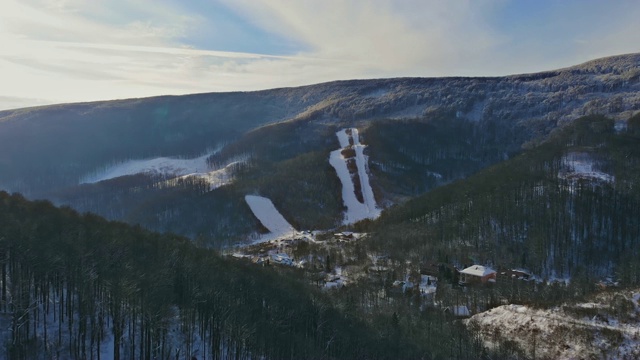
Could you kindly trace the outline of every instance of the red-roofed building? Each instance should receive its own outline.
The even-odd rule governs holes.
[[[496,271],[490,268],[480,265],[473,265],[460,271],[460,279],[459,283],[463,285],[484,284],[494,282],[496,281]]]

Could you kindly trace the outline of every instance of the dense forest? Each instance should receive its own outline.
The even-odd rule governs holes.
[[[110,222],[91,214],[81,215],[68,208],[57,209],[46,201],[30,202],[19,196],[0,192],[0,259],[2,267],[0,297],[2,357],[14,359],[80,358],[87,359],[291,359],[480,358],[485,354],[477,339],[470,336],[460,324],[448,320],[438,311],[410,317],[384,313],[362,306],[348,306],[356,299],[353,292],[336,299],[316,290],[295,270],[264,268],[240,261],[226,260],[213,251],[196,247],[187,239],[169,234],[162,235],[120,223]],[[399,302],[409,307],[412,301]]]
[[[382,119],[371,124],[362,132],[362,137],[370,145],[367,150],[371,163],[370,168],[376,183],[382,194],[393,199],[421,195],[438,186],[449,183],[454,180],[463,179],[484,168],[506,159],[520,152],[527,138],[525,129],[509,126],[501,126],[494,121],[472,122],[462,118],[457,118],[453,113],[443,113],[410,120],[400,120]]]
[[[468,178],[439,188],[388,211],[370,230],[375,232],[374,247],[402,258],[412,258],[423,261],[451,261],[459,264],[482,263],[508,268],[525,268],[542,278],[583,278],[592,280],[612,276],[631,284],[640,284],[640,267],[637,261],[640,249],[640,225],[637,216],[640,211],[640,196],[637,185],[640,180],[640,146],[633,118],[628,130],[614,131],[614,121],[601,116],[590,116],[555,131],[544,144]],[[590,171],[582,173],[574,171],[573,167],[584,167]]]

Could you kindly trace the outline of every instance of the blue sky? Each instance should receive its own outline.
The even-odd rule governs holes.
[[[640,0],[601,1],[597,0],[351,0],[1,0],[0,12],[0,109],[44,104],[217,91],[253,90],[310,84],[341,79],[412,76],[483,76],[533,72],[568,66],[599,57],[640,51]]]

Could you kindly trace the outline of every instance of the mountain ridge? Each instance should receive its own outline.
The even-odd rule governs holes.
[[[499,77],[400,78],[365,80],[347,80],[297,87],[248,92],[212,93],[49,106],[0,112],[0,182],[6,190],[20,192],[31,198],[45,198],[86,211],[96,211],[111,219],[121,219],[157,228],[169,214],[190,212],[185,208],[177,212],[178,194],[188,191],[190,197],[204,196],[198,181],[182,182],[183,189],[172,194],[170,189],[159,190],[152,187],[163,178],[124,177],[112,184],[79,185],[86,177],[111,165],[128,161],[167,157],[187,159],[199,156],[214,148],[223,148],[207,160],[212,168],[223,167],[238,158],[247,160],[237,174],[238,185],[232,188],[238,213],[248,214],[248,209],[240,210],[245,193],[262,193],[288,202],[284,187],[279,191],[277,181],[297,181],[277,171],[297,171],[289,166],[304,166],[296,158],[311,160],[318,164],[338,147],[334,134],[341,128],[359,128],[369,146],[364,154],[371,157],[370,168],[373,173],[374,191],[388,205],[419,194],[517,154],[525,146],[533,146],[561,127],[584,115],[603,114],[623,124],[640,110],[640,54],[628,54],[591,61],[561,70]],[[315,192],[301,181],[297,184],[307,206],[321,208],[328,205],[328,217],[317,223],[327,227],[330,218],[338,219],[340,212],[329,196],[337,198],[335,182],[327,180],[336,175],[326,162],[314,176],[309,168],[307,179],[320,176],[326,181],[314,184]],[[290,210],[282,208],[283,214],[292,213],[292,223],[314,226],[315,222],[298,217],[302,209]],[[112,191],[124,191],[130,199],[118,198]],[[210,196],[215,198],[223,192],[232,190],[218,189]],[[142,219],[131,214],[146,209]],[[99,200],[94,196],[110,188]],[[153,210],[148,208],[153,197]]]
[[[0,110],[0,122],[7,117],[24,111],[47,110],[60,107],[85,106],[94,106],[122,104],[159,100],[165,100],[232,95],[248,95],[287,92],[307,92],[311,90],[321,90],[338,85],[342,87],[359,86],[380,83],[387,84],[410,82],[430,82],[462,80],[498,80],[503,79],[530,80],[531,78],[550,77],[564,73],[579,70],[589,73],[598,73],[605,69],[619,75],[628,70],[638,70],[635,76],[639,74],[640,53],[629,53],[625,54],[614,55],[586,61],[582,63],[562,68],[525,73],[494,76],[447,76],[419,77],[411,76],[380,78],[352,79],[336,80],[307,85],[284,87],[278,87],[260,90],[214,92],[207,92],[179,95],[166,95],[130,98],[63,103]]]

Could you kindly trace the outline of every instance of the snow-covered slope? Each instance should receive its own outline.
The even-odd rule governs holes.
[[[473,316],[465,322],[471,331],[478,332],[487,347],[496,348],[503,341],[513,341],[528,356],[539,359],[585,359],[590,358],[635,359],[640,358],[640,309],[638,303],[640,292],[603,293],[593,302],[545,310],[518,305],[504,305]]]
[[[514,135],[514,143],[500,144],[509,148],[505,151],[517,151],[522,143],[540,135],[547,135],[555,126],[566,124],[586,114],[604,114],[622,123],[640,110],[640,54],[628,54],[594,61],[569,68],[546,72],[498,77],[406,78],[341,81],[294,88],[285,88],[253,92],[198,94],[176,97],[122,100],[107,102],[56,105],[0,112],[0,153],[2,166],[21,170],[0,172],[0,183],[9,191],[46,193],[76,185],[78,179],[93,169],[104,165],[104,155],[117,152],[119,160],[124,154],[139,159],[160,147],[174,154],[185,154],[181,149],[203,149],[264,125],[297,118],[332,119],[337,114],[347,122],[416,118],[449,113],[478,122],[491,121],[496,127]],[[49,164],[70,164],[62,171],[52,171]],[[100,181],[97,176],[85,182]]]
[[[205,173],[209,171],[209,167],[207,163],[207,158],[212,154],[207,154],[196,158],[186,159],[161,157],[149,159],[127,161],[107,168],[95,174],[86,176],[80,183],[95,183],[123,176],[139,174],[145,174],[157,176],[174,177],[197,173]]]
[[[344,215],[343,224],[351,224],[366,219],[374,219],[380,216],[381,211],[377,206],[371,185],[369,181],[367,161],[369,160],[364,154],[365,145],[361,144],[359,138],[358,130],[354,128],[339,130],[336,134],[338,138],[341,148],[331,152],[329,162],[336,171],[339,178],[342,184],[342,195],[343,201],[347,209]],[[348,161],[354,159],[357,170],[353,173],[349,170]],[[345,158],[344,153],[349,150],[353,150],[356,153],[354,158]],[[358,181],[360,185],[360,189],[356,189],[353,181]],[[361,202],[356,195],[358,190],[363,199]]]
[[[264,197],[252,195],[246,195],[245,200],[256,217],[262,224],[266,228],[270,231],[270,233],[259,237],[255,242],[256,243],[269,241],[284,237],[289,237],[297,234],[298,233],[277,210],[271,200]]]
[[[161,187],[168,186],[174,186],[177,181],[182,179],[195,178],[203,180],[209,185],[209,191],[213,190],[222,186],[232,183],[234,179],[234,172],[236,168],[244,163],[243,161],[235,161],[230,163],[223,168],[202,173],[193,173],[185,175],[172,179],[164,181],[158,185]]]
[[[233,181],[233,173],[236,167],[244,163],[245,159],[241,159],[231,162],[224,167],[219,169],[212,170],[207,162],[207,158],[212,154],[207,154],[196,158],[188,159],[162,157],[140,160],[131,160],[110,167],[91,175],[86,176],[79,182],[89,184],[112,179],[124,176],[142,174],[160,177],[168,179],[159,183],[159,187],[169,187],[175,185],[176,181],[181,179],[194,178],[203,180],[209,184],[209,190],[213,190],[221,186],[229,184]]]
[[[597,169],[594,159],[587,153],[581,152],[571,152],[563,156],[562,161],[562,165],[563,167],[559,174],[559,177],[571,180],[585,179],[594,180],[610,183],[614,181],[614,177],[611,175],[598,170]]]

